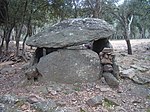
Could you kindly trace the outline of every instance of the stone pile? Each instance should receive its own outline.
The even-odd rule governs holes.
[[[105,79],[109,86],[118,87],[119,83],[118,78],[119,80],[119,71],[118,67],[115,63],[115,56],[113,52],[113,48],[105,48],[102,50],[103,51],[99,53],[99,56],[102,68],[103,76]]]

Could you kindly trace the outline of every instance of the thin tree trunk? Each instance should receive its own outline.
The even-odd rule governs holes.
[[[100,14],[101,16],[102,6],[102,0],[96,0],[95,11],[94,10],[95,16],[96,18],[100,18],[101,17]]]
[[[31,3],[31,7],[30,14],[28,19],[27,28],[27,33],[23,40],[22,49],[22,53],[24,56],[25,52],[25,43],[28,36],[32,36],[32,30],[31,21],[32,17],[33,9],[34,0],[32,0]]]
[[[5,39],[6,43],[6,54],[8,54],[9,45],[10,39],[6,38],[8,39]]]
[[[132,49],[130,41],[131,33],[131,24],[133,20],[133,14],[130,19],[127,19],[126,17],[125,22],[125,30],[124,28],[125,32],[125,35],[124,35],[127,45],[128,50],[128,54],[132,55]]]
[[[4,43],[4,37],[2,37],[2,41],[0,47],[0,58],[2,54],[2,51]]]
[[[144,38],[145,40],[146,35],[145,37],[145,28],[142,28],[141,36],[143,40]]]
[[[18,56],[19,52],[19,44],[21,33],[23,26],[26,13],[25,15],[25,13],[27,9],[28,1],[26,0],[25,3],[23,14],[21,21],[21,24],[19,26],[19,30],[16,26],[16,56]]]
[[[130,40],[127,39],[126,41],[128,50],[128,54],[132,55],[132,49],[131,45]]]
[[[16,56],[18,56],[19,52],[19,44],[20,38],[17,34],[16,37],[17,35],[16,40]]]
[[[90,7],[93,12],[93,16],[91,17],[96,18],[101,18],[102,8],[102,4],[103,0],[96,0],[95,4],[97,5],[93,5],[92,0],[87,0],[88,3]]]
[[[77,18],[78,17],[78,13],[77,8],[76,0],[73,0],[74,10],[74,18]]]
[[[31,16],[28,21],[27,28],[27,33],[23,40],[23,46],[22,44],[23,49],[22,47],[23,52],[22,52],[24,55],[25,51],[25,43],[28,36],[31,37],[32,35],[32,31],[31,20]]]
[[[130,34],[129,29],[126,29],[124,37],[127,44],[128,54],[132,55],[132,49],[130,41]]]
[[[23,25],[23,22],[19,27],[18,29],[16,26],[16,39],[15,37],[16,43],[16,56],[18,56],[19,52],[19,43],[22,29]]]
[[[16,43],[16,56],[18,56],[19,52],[19,40],[17,38]]]
[[[10,29],[6,31],[4,37],[5,35],[6,48],[6,53],[7,55],[8,51],[10,39],[11,32],[13,28]]]
[[[22,54],[25,54],[25,43],[28,36],[28,31],[23,40],[22,49]]]

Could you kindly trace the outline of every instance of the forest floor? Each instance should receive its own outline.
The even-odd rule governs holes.
[[[150,39],[140,39],[138,40],[131,40],[133,51],[133,55],[128,55],[127,52],[126,44],[124,40],[120,40],[112,41],[111,42],[113,46],[116,57],[116,61],[119,66],[121,75],[119,88],[110,88],[107,84],[103,78],[97,82],[89,83],[63,84],[59,84],[54,82],[50,82],[49,84],[35,82],[33,83],[26,83],[25,77],[23,69],[27,63],[12,56],[15,54],[13,53],[15,48],[13,44],[11,44],[11,48],[12,52],[10,54],[8,59],[0,64],[0,96],[8,94],[13,95],[20,97],[27,97],[34,96],[37,100],[40,99],[44,100],[48,99],[52,99],[60,106],[56,107],[63,110],[57,112],[150,112]],[[87,100],[91,99],[96,96],[101,96],[105,99],[102,104],[92,107],[87,105]],[[30,104],[26,105],[22,105],[19,107],[22,112],[36,112],[36,110],[31,108]],[[30,57],[30,49],[28,49],[27,52]]]

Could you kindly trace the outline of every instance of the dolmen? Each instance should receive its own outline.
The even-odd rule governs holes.
[[[104,77],[106,81],[109,85],[117,86],[119,85],[118,76],[118,67],[115,62],[114,56],[113,49],[108,39],[113,35],[115,31],[112,26],[105,21],[101,19],[93,18],[72,18],[74,19],[69,19],[62,21],[31,37],[27,41],[27,46],[37,47],[30,62],[30,65],[26,71],[25,74],[28,80],[42,80],[46,82],[53,81],[61,83],[66,83],[71,84],[79,82],[93,82],[98,80],[102,77]]]

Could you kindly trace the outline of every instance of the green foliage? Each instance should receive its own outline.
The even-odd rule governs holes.
[[[149,95],[145,98],[150,99],[150,95]]]
[[[148,108],[146,112],[150,112],[150,108],[149,110]]]
[[[80,91],[80,87],[75,87],[74,90],[76,91]]]
[[[81,91],[81,83],[75,83],[74,86],[73,90],[74,89],[76,91]]]
[[[49,0],[50,8],[49,6],[50,10],[50,14],[52,15],[52,18],[56,19],[55,18],[59,20],[65,20],[63,19],[71,17],[71,15],[73,11],[73,9],[72,0]]]
[[[105,98],[103,104],[106,108],[114,109],[115,106],[117,106],[119,105],[114,102],[115,101],[108,100],[110,99]]]
[[[80,112],[87,112],[81,108],[80,107]]]

